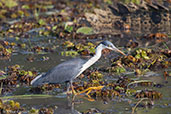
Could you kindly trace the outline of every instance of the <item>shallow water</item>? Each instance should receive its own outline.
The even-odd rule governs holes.
[[[71,97],[69,100],[65,95],[60,97],[57,94],[57,96],[45,98],[35,98],[13,99],[16,101],[20,102],[21,106],[25,107],[28,109],[35,108],[37,109],[45,107],[52,107],[55,111],[55,113],[60,114],[70,114],[68,113],[76,114],[78,113],[87,111],[89,109],[94,109],[101,112],[114,114],[112,113],[120,114],[130,114],[132,110],[132,106],[133,107],[137,101],[137,100],[130,98],[118,98],[105,102],[101,100],[96,100],[98,101],[91,102],[86,99],[79,96],[75,97],[75,101],[79,101],[81,103],[75,103],[72,107],[71,104]],[[12,56],[10,61],[8,60],[4,60],[0,62],[0,69],[2,69],[10,65],[20,64],[18,65],[23,66],[24,66],[24,69],[33,70],[37,70],[41,73],[42,72],[46,72],[51,68],[58,64],[71,58],[73,57],[69,57],[63,56],[59,53],[64,50],[63,49],[59,47],[55,50],[59,50],[56,52],[44,54],[32,54],[36,59],[36,61],[32,62],[26,61],[27,56],[28,56],[32,55],[30,54],[17,53],[17,54]],[[169,114],[171,111],[171,84],[169,83],[171,80],[169,77],[166,83],[163,76],[162,69],[161,71],[155,72],[154,71],[153,76],[148,76],[138,78],[140,79],[144,79],[151,80],[154,82],[164,85],[164,87],[160,88],[155,88],[153,87],[152,89],[156,90],[162,93],[163,95],[162,99],[160,100],[154,101],[154,106],[150,107],[143,107],[138,108],[137,114],[147,113],[148,114]],[[13,94],[17,95],[30,94],[27,90],[29,88],[21,88],[19,87]],[[106,65],[105,61],[109,61],[107,57],[102,57],[97,64],[93,65],[93,68],[97,68],[100,64],[100,66],[104,66]],[[47,61],[40,61],[41,56],[48,56],[50,59]],[[124,42],[117,42],[116,45],[123,45],[120,43],[126,43]],[[112,53],[109,57],[114,57],[117,55]],[[113,76],[113,79],[116,80],[118,79],[118,76]],[[137,79],[137,77],[132,76],[131,75],[132,79]],[[108,75],[110,74],[105,74]]]
[[[115,99],[106,101],[105,102],[101,100],[97,100],[93,102],[87,100],[86,97],[76,96],[77,97],[73,100],[76,102],[74,105],[71,105],[71,95],[68,99],[66,95],[64,95],[60,97],[60,95],[54,95],[56,96],[45,98],[38,98],[32,97],[21,99],[15,99],[15,101],[17,101],[21,103],[22,105],[28,109],[35,108],[37,109],[45,107],[53,107],[51,108],[55,109],[55,113],[62,114],[67,114],[69,113],[76,114],[78,113],[87,111],[89,109],[95,109],[101,112],[114,114],[112,113],[121,114],[130,114],[132,110],[132,106],[134,106],[137,101],[138,100],[133,99],[129,97],[124,98],[120,98],[116,97]],[[160,76],[156,76],[148,77],[147,79],[164,85],[164,87],[160,88],[150,88],[156,90],[162,93],[163,96],[162,99],[154,101],[154,105],[150,107],[138,107],[138,109],[137,114],[145,113],[150,114],[170,114],[171,110],[171,85],[170,83],[166,83],[164,79]],[[170,77],[167,82],[171,81]],[[143,78],[141,79],[145,79],[147,78]],[[139,88],[137,89],[141,89],[143,88]]]

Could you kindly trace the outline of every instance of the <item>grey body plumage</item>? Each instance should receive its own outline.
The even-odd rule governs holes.
[[[76,69],[81,69],[82,65],[83,64],[87,61],[86,60],[78,58],[75,58],[68,61],[64,62],[63,63],[58,65],[50,70],[45,74],[42,75],[41,78],[37,79],[34,84],[34,81],[32,84],[33,86],[37,86],[45,84],[49,84],[58,83],[69,82],[70,80],[75,78],[79,72],[80,71]]]

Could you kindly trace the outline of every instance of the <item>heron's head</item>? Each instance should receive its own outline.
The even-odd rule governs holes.
[[[124,55],[126,55],[124,53],[113,45],[113,43],[111,43],[111,42],[106,40],[106,41],[101,42],[101,45],[102,43],[104,50],[106,48],[107,49],[115,51],[120,53]]]

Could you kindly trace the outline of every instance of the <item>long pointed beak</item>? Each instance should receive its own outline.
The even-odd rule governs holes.
[[[113,48],[113,50],[120,53],[125,56],[127,55],[120,50],[116,48]]]

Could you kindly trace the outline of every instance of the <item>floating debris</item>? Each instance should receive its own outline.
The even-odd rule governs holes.
[[[154,33],[156,34],[148,34],[148,35],[143,38],[145,38],[149,40],[152,39],[150,40],[155,40],[157,43],[166,41],[168,37],[166,34],[158,33]]]
[[[161,93],[154,90],[141,90],[141,91],[136,93],[135,96],[135,98],[149,98],[153,100],[160,99],[162,98],[162,94]]]
[[[75,56],[79,54],[84,55],[88,55],[96,53],[95,52],[95,48],[96,46],[92,43],[90,42],[82,44],[82,43],[75,44],[69,41],[65,41],[63,44],[68,50],[72,50],[70,51],[68,51],[62,52],[62,55],[64,55],[64,52],[66,56],[71,55],[69,56],[75,55]]]
[[[20,65],[14,65],[12,66],[8,66],[5,76],[5,78],[1,79],[0,82],[3,86],[1,94],[5,94],[6,92],[10,92],[12,91],[14,87],[25,84],[28,85],[29,85],[31,81],[34,77],[35,75],[36,77],[37,73],[36,71],[27,71],[22,69]]]
[[[22,112],[26,110],[22,107],[21,107],[19,102],[14,102],[16,101],[11,100],[4,102],[1,100],[0,101],[0,108],[2,113],[12,113],[10,112],[15,113],[22,113]]]
[[[133,53],[129,55],[124,57],[115,58],[113,61],[112,65],[110,66],[113,66],[108,68],[108,69],[112,69],[112,67],[119,67],[129,70],[130,68],[134,68],[135,69],[135,73],[138,75],[144,74],[144,73],[149,70],[147,69],[154,70],[158,68],[168,68],[170,65],[170,61],[167,59],[170,57],[168,57],[164,54],[159,51],[155,51],[151,49],[136,49],[136,50],[132,52]]]

